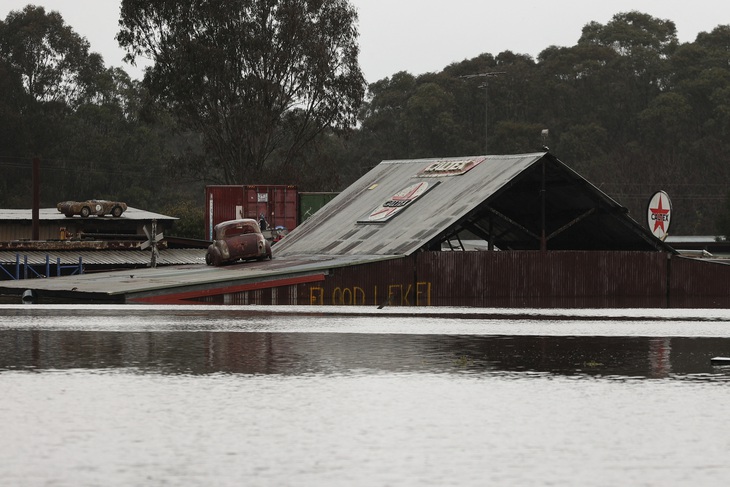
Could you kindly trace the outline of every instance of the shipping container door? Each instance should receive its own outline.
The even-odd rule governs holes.
[[[297,188],[294,186],[280,186],[273,188],[271,195],[274,201],[272,219],[273,227],[282,226],[291,231],[297,225],[298,215],[298,199]]]
[[[258,221],[263,214],[270,228],[274,228],[278,226],[283,226],[288,229],[292,229],[296,226],[297,214],[297,191],[296,186],[278,185],[250,185],[245,187],[246,205],[244,211],[247,218],[256,218]]]
[[[224,221],[243,218],[244,200],[244,195],[243,186],[239,185],[222,185],[220,186],[206,186],[206,239],[212,240],[214,226]]]

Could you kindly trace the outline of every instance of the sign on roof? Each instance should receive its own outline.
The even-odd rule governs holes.
[[[486,157],[478,157],[476,158],[457,160],[447,160],[437,161],[430,164],[418,173],[418,177],[443,177],[461,175],[467,172],[475,167],[486,159]]]
[[[647,221],[650,229],[655,237],[663,241],[667,237],[671,218],[671,202],[667,193],[663,191],[659,191],[652,196],[649,203],[647,213]]]
[[[380,206],[371,212],[366,221],[359,221],[359,223],[381,223],[389,220],[402,210],[424,194],[433,186],[426,182],[420,182],[405,188],[394,195]]]

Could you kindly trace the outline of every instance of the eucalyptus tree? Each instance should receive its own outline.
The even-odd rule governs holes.
[[[717,204],[725,198],[730,178],[730,85],[730,25],[719,25],[710,32],[700,32],[693,43],[683,44],[672,57],[673,89],[687,100],[691,108],[691,118],[682,128],[682,138],[687,148],[684,160],[684,171],[682,181],[693,183],[693,188],[702,188],[701,194],[692,200],[706,201],[710,204]],[[706,215],[728,212],[725,204],[721,209],[706,211]],[[725,235],[730,235],[725,223],[719,231]],[[726,221],[730,219],[729,215],[723,215]]]
[[[57,11],[48,12],[42,7],[28,5],[24,9],[11,11],[0,24],[0,86],[3,94],[0,98],[0,134],[3,134],[2,154],[15,162],[4,167],[5,180],[14,181],[9,187],[0,188],[0,201],[25,206],[31,182],[25,165],[31,157],[39,156],[48,159],[66,156],[64,130],[70,117],[76,109],[94,96],[96,78],[104,71],[102,57],[89,51],[89,43],[69,26]],[[54,188],[66,178],[66,174],[45,174],[54,183],[48,188]]]
[[[602,116],[610,133],[615,137],[614,143],[625,143],[631,140],[637,129],[636,117],[639,112],[648,106],[651,100],[668,87],[670,68],[669,59],[678,46],[675,23],[670,20],[660,19],[635,11],[616,14],[606,25],[594,22],[585,25],[577,46],[596,46],[613,51],[616,55],[612,57],[605,57],[597,72],[602,88],[595,93],[594,103],[607,109]]]
[[[367,152],[371,154],[371,161],[365,163],[365,167],[369,167],[383,159],[403,159],[411,157],[411,141],[405,127],[405,111],[409,100],[417,88],[416,78],[409,73],[402,71],[374,83],[369,86],[367,99],[360,112],[360,121],[359,138],[365,143],[359,148],[361,153]]]
[[[201,175],[208,177],[215,171],[225,183],[243,183],[276,164],[281,169],[294,164],[303,147],[326,130],[346,128],[353,125],[364,94],[365,82],[358,63],[356,10],[345,0],[122,0],[118,41],[128,52],[127,59],[133,61],[142,55],[154,62],[145,72],[144,82],[153,96],[171,110],[183,128],[201,134],[206,157],[198,159]]]
[[[123,68],[105,68],[102,56],[90,51],[90,43],[67,25],[60,13],[29,5],[21,10],[10,12],[0,24],[0,168],[4,177],[0,179],[0,204],[27,207],[30,203],[30,158],[41,157],[41,203],[51,206],[62,199],[113,198],[125,199],[135,206],[148,207],[156,204],[162,192],[158,181],[169,182],[161,177],[167,143],[167,125],[157,122],[165,116],[159,112],[145,121],[146,92],[138,82],[131,80]]]
[[[33,102],[56,103],[73,106],[80,102],[87,95],[88,79],[102,67],[101,56],[89,52],[89,43],[66,24],[61,15],[55,11],[48,12],[42,7],[28,5],[21,11],[10,11],[4,22],[0,22],[0,53],[12,71],[20,77],[24,92]]]
[[[11,11],[0,25],[0,58],[2,62],[0,73],[4,78],[3,85],[12,91],[12,98],[3,97],[1,101],[8,101],[2,108],[10,116],[4,120],[16,119],[17,124],[14,130],[12,155],[26,157],[38,155],[51,156],[60,141],[58,123],[88,95],[87,83],[92,71],[98,68],[100,56],[91,57],[88,42],[77,34],[64,21],[59,12],[48,12],[42,7],[28,5],[23,10]]]

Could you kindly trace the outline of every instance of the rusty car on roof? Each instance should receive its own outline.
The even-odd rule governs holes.
[[[216,266],[241,260],[255,259],[257,260],[272,259],[271,245],[264,237],[256,220],[252,219],[238,219],[219,223],[213,228],[214,238],[213,243],[209,246],[206,255],[206,264]]]
[[[102,200],[93,199],[84,201],[65,201],[57,204],[57,210],[62,213],[67,217],[71,217],[75,215],[79,215],[85,219],[91,215],[102,216],[110,214],[114,217],[120,217],[127,208],[126,203],[118,201]]]

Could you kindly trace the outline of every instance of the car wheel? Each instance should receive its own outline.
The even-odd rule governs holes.
[[[217,267],[222,265],[222,263],[220,257],[215,254],[208,251],[205,256],[206,265],[213,266]]]
[[[81,217],[86,218],[90,215],[90,209],[88,206],[84,206],[80,211],[80,213]]]
[[[113,217],[117,218],[121,216],[123,212],[123,209],[119,206],[114,206],[111,213]]]

